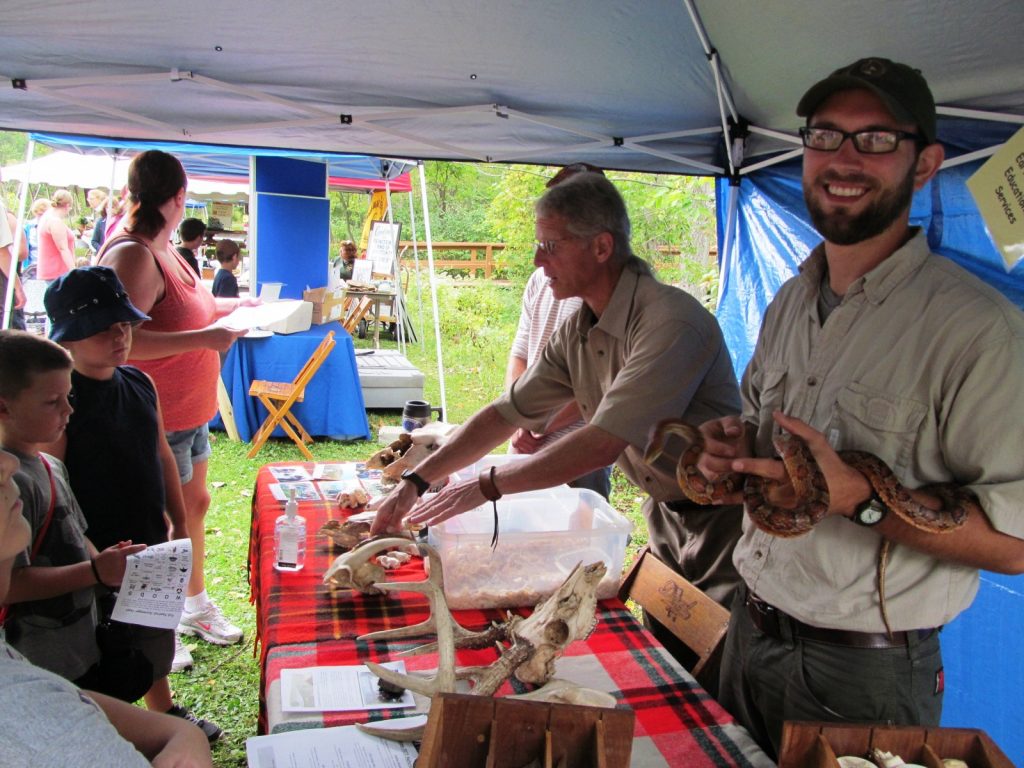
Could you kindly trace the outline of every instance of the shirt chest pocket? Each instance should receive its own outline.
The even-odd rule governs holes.
[[[861,450],[875,454],[889,465],[897,475],[903,475],[911,463],[915,444],[927,411],[926,405],[918,401],[871,389],[858,384],[852,384],[838,391],[828,435],[829,442],[838,450]]]
[[[774,455],[774,449],[770,443],[775,432],[773,413],[777,411],[787,412],[785,399],[786,391],[786,379],[787,371],[783,368],[766,367],[759,373],[757,414],[758,432],[756,439],[757,455]]]

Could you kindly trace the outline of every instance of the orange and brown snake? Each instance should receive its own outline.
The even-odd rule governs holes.
[[[769,501],[770,489],[778,484],[755,475],[730,474],[708,481],[696,466],[704,447],[703,437],[698,429],[677,419],[666,419],[657,424],[645,451],[644,459],[649,465],[662,456],[668,435],[679,435],[690,443],[676,465],[676,479],[684,496],[698,504],[714,504],[741,490],[748,515],[756,526],[774,536],[793,537],[808,533],[828,512],[830,501],[827,482],[806,443],[795,436],[783,434],[773,439],[773,445],[784,465],[797,502],[793,507],[776,506]],[[949,533],[964,525],[971,511],[979,509],[976,498],[969,491],[952,484],[935,484],[923,486],[920,490],[939,498],[943,504],[937,511],[918,503],[896,477],[887,464],[873,454],[861,451],[847,450],[838,454],[843,461],[863,474],[887,509],[915,528],[935,533]],[[885,627],[890,628],[885,602],[885,573],[891,542],[883,537],[879,553],[878,570],[880,606]]]

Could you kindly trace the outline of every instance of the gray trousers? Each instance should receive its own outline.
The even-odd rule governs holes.
[[[942,662],[938,631],[905,647],[878,649],[854,648],[784,636],[780,641],[764,634],[753,625],[745,604],[746,586],[739,588],[731,608],[731,617],[723,655],[719,688],[719,701],[773,759],[777,759],[785,719],[836,722],[872,722],[902,725],[938,726],[942,707]]]

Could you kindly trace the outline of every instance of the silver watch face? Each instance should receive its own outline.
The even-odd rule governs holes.
[[[858,511],[857,516],[857,520],[860,524],[868,526],[878,524],[885,515],[886,508],[873,499],[870,503]]]

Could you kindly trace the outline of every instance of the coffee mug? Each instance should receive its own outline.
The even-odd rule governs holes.
[[[439,419],[441,416],[441,408],[431,408],[429,401],[417,400],[408,400],[404,406],[402,416],[402,427],[404,431],[411,432],[431,422],[431,416],[433,412],[437,412]]]

